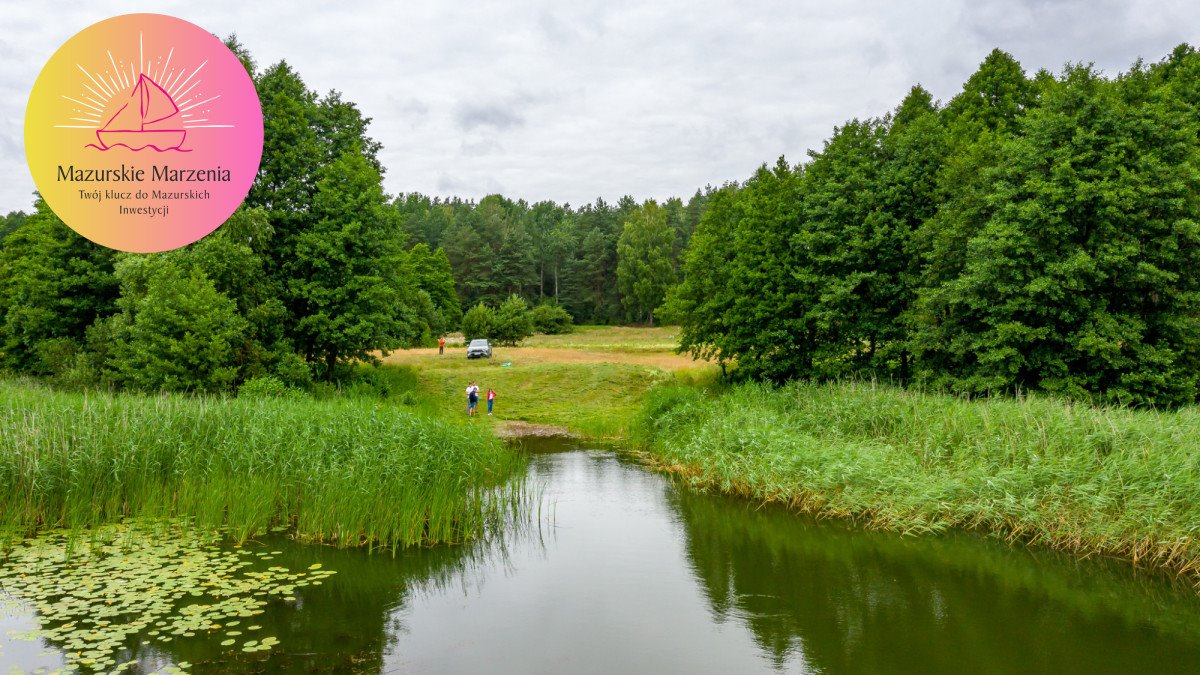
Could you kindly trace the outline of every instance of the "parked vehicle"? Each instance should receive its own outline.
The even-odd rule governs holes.
[[[492,355],[491,345],[487,339],[474,339],[469,344],[467,348],[467,359],[485,357],[490,358]]]

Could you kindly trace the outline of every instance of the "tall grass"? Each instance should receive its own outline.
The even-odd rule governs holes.
[[[712,397],[688,387],[661,388],[648,397],[637,429],[641,445],[659,465],[702,487],[787,505],[816,515],[851,518],[867,526],[909,533],[937,532],[952,527],[976,529],[1079,553],[1117,556],[1145,566],[1164,568],[1200,582],[1200,411],[1194,407],[1170,413],[1092,407],[1039,397],[967,401],[953,397],[864,384],[794,384],[777,389],[754,385],[738,386]]]
[[[203,526],[225,526],[243,540],[269,527],[287,527],[302,539],[353,545],[403,546],[460,541],[476,537],[525,507],[522,481],[513,479],[525,461],[482,431],[378,403],[349,400],[277,399],[239,399],[59,393],[29,385],[0,381],[0,529],[19,534],[50,527],[83,528],[128,517],[187,518]]]

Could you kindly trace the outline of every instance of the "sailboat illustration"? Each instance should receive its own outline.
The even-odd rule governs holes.
[[[105,150],[121,145],[135,151],[150,147],[157,151],[180,150],[187,134],[178,116],[180,111],[174,100],[164,89],[145,74],[141,74],[128,101],[96,132],[99,143],[98,149]]]

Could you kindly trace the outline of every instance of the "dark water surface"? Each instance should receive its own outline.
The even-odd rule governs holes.
[[[317,561],[339,573],[319,587],[304,589],[295,604],[274,604],[254,621],[281,643],[268,653],[228,654],[207,638],[182,639],[140,654],[146,672],[181,660],[193,663],[192,672],[583,673],[1200,673],[1200,601],[1191,589],[1105,561],[1075,561],[1063,555],[1025,550],[966,535],[919,539],[863,532],[725,498],[693,494],[606,451],[570,448],[560,442],[538,441],[532,451],[532,481],[545,487],[541,524],[510,533],[502,542],[411,551],[398,556],[292,544],[276,539],[261,544],[284,552],[275,563],[300,569]],[[2,631],[28,625],[34,617],[16,613],[0,619],[0,664],[28,669],[55,663],[54,657],[37,656],[46,646],[8,641]]]

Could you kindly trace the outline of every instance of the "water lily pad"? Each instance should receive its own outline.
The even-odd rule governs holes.
[[[289,595],[307,572],[276,566],[263,570],[258,560],[268,560],[282,551],[260,552],[256,557],[244,549],[227,550],[220,547],[221,533],[161,524],[148,528],[124,524],[95,529],[85,541],[60,530],[14,545],[0,562],[0,583],[13,597],[0,598],[0,610],[15,602],[30,604],[40,623],[37,629],[12,633],[12,639],[39,640],[60,650],[70,670],[122,670],[138,660],[119,665],[115,659],[132,639],[146,647],[179,639],[217,639],[224,648],[234,647],[236,631],[228,631],[225,636],[207,638],[206,633],[238,625],[240,619],[263,614],[270,596]],[[259,643],[242,645],[256,651],[269,649],[279,641],[265,638]],[[309,567],[313,580],[334,573]],[[257,623],[245,630],[261,630]]]

